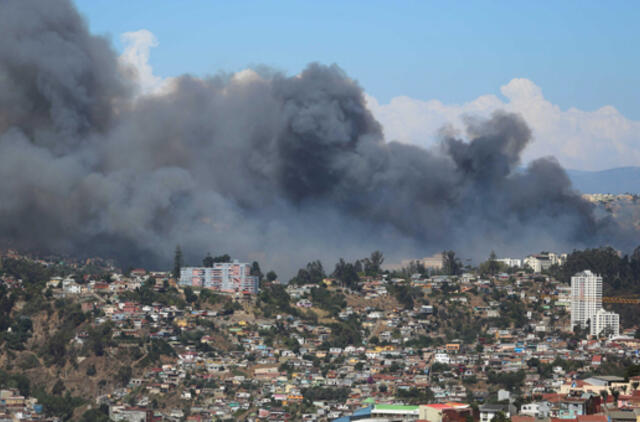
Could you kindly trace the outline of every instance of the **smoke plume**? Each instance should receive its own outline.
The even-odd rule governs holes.
[[[135,96],[135,70],[124,68],[106,39],[89,34],[87,25],[68,1],[5,0],[0,3],[0,238],[5,246],[65,254],[102,254],[129,263],[168,266],[173,249],[180,243],[189,261],[195,263],[208,252],[229,253],[242,259],[259,259],[265,267],[289,271],[316,257],[332,263],[338,256],[361,257],[378,248],[390,258],[423,256],[451,247],[463,255],[486,257],[491,249],[515,255],[542,249],[563,249],[605,243],[626,247],[626,240],[613,220],[596,218],[593,208],[572,189],[564,170],[551,157],[535,161],[522,170],[519,156],[532,138],[526,123],[515,114],[497,113],[487,121],[469,121],[466,136],[442,132],[442,144],[434,151],[383,140],[382,129],[366,108],[361,87],[336,66],[312,64],[294,77],[266,70],[199,78],[185,75],[174,79],[164,93]]]

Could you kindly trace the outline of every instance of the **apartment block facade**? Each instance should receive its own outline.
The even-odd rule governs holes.
[[[257,276],[251,275],[251,265],[247,263],[242,263],[236,261],[229,263],[214,263],[212,267],[185,267],[181,268],[180,279],[179,284],[183,286],[189,286],[209,289],[227,293],[234,293],[257,294],[259,290],[259,281]]]
[[[571,279],[571,324],[572,328],[578,326],[585,329],[588,321],[593,322],[593,318],[598,310],[602,308],[602,277],[592,273],[589,269],[576,274]]]
[[[617,313],[605,311],[602,307],[602,277],[592,273],[589,269],[574,275],[571,280],[571,328],[577,327],[586,328],[589,322],[590,331],[590,335],[596,336],[605,333],[609,335],[618,335],[620,330],[619,317]]]
[[[620,329],[619,314],[612,312],[607,311],[604,309],[599,309],[592,321],[590,330],[592,335],[601,335],[599,334],[618,336],[620,333]]]

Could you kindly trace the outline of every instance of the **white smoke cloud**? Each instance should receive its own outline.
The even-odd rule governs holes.
[[[125,47],[118,59],[121,73],[126,77],[132,80],[137,90],[137,94],[142,96],[151,95],[164,95],[172,93],[176,86],[176,78],[171,77],[163,78],[155,74],[153,68],[149,62],[151,49],[160,46],[157,37],[150,31],[146,29],[140,29],[140,30],[122,33],[120,37]],[[250,83],[260,80],[261,76],[255,70],[247,68],[231,74],[231,79],[236,83]]]
[[[585,111],[573,107],[565,110],[545,99],[540,88],[528,79],[517,78],[500,88],[506,102],[495,95],[484,95],[464,104],[444,104],[437,100],[424,101],[404,96],[394,98],[387,104],[381,104],[372,96],[367,96],[367,105],[383,126],[386,139],[428,147],[436,143],[440,129],[447,124],[461,132],[465,126],[464,122],[467,117],[486,117],[498,109],[521,114],[533,131],[534,140],[524,153],[523,160],[528,161],[539,157],[553,155],[567,168],[586,170],[597,170],[615,167],[640,165],[640,122],[628,119],[612,106],[604,106],[594,111]]]
[[[150,49],[159,46],[157,38],[152,32],[146,29],[142,29],[137,31],[128,32],[121,34],[121,40],[125,46],[123,53],[119,56],[119,64],[125,69],[133,72],[133,78],[136,82],[141,94],[151,94],[160,92],[165,82],[161,77],[154,75],[152,67],[149,62],[150,53]]]

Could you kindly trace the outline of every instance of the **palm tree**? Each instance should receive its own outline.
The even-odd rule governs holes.
[[[600,394],[603,400],[603,408],[607,406],[606,405],[608,397],[608,391],[606,390],[602,390],[601,389]]]
[[[617,407],[618,400],[619,394],[620,396],[620,391],[616,389],[612,389],[611,394],[613,395],[614,399],[614,403]]]

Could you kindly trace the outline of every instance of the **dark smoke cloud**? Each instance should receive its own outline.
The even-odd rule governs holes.
[[[521,171],[520,155],[532,137],[526,123],[517,115],[498,113],[486,121],[468,121],[467,141],[444,133],[440,149],[432,151],[384,140],[380,126],[365,106],[362,89],[336,66],[309,65],[301,74],[291,77],[267,70],[246,78],[224,75],[201,79],[188,76],[177,78],[167,94],[132,97],[131,70],[121,69],[107,40],[89,34],[86,24],[68,1],[7,0],[0,2],[0,210],[0,237],[5,245],[47,252],[115,256],[123,262],[168,266],[174,246],[180,243],[193,263],[209,251],[262,260],[263,266],[288,271],[316,257],[332,262],[339,256],[358,257],[380,248],[391,258],[420,256],[451,247],[468,256],[486,256],[491,249],[516,255],[541,249],[563,249],[604,243],[626,246],[618,227],[610,220],[596,218],[592,207],[575,193],[563,169],[552,159],[537,160]]]

